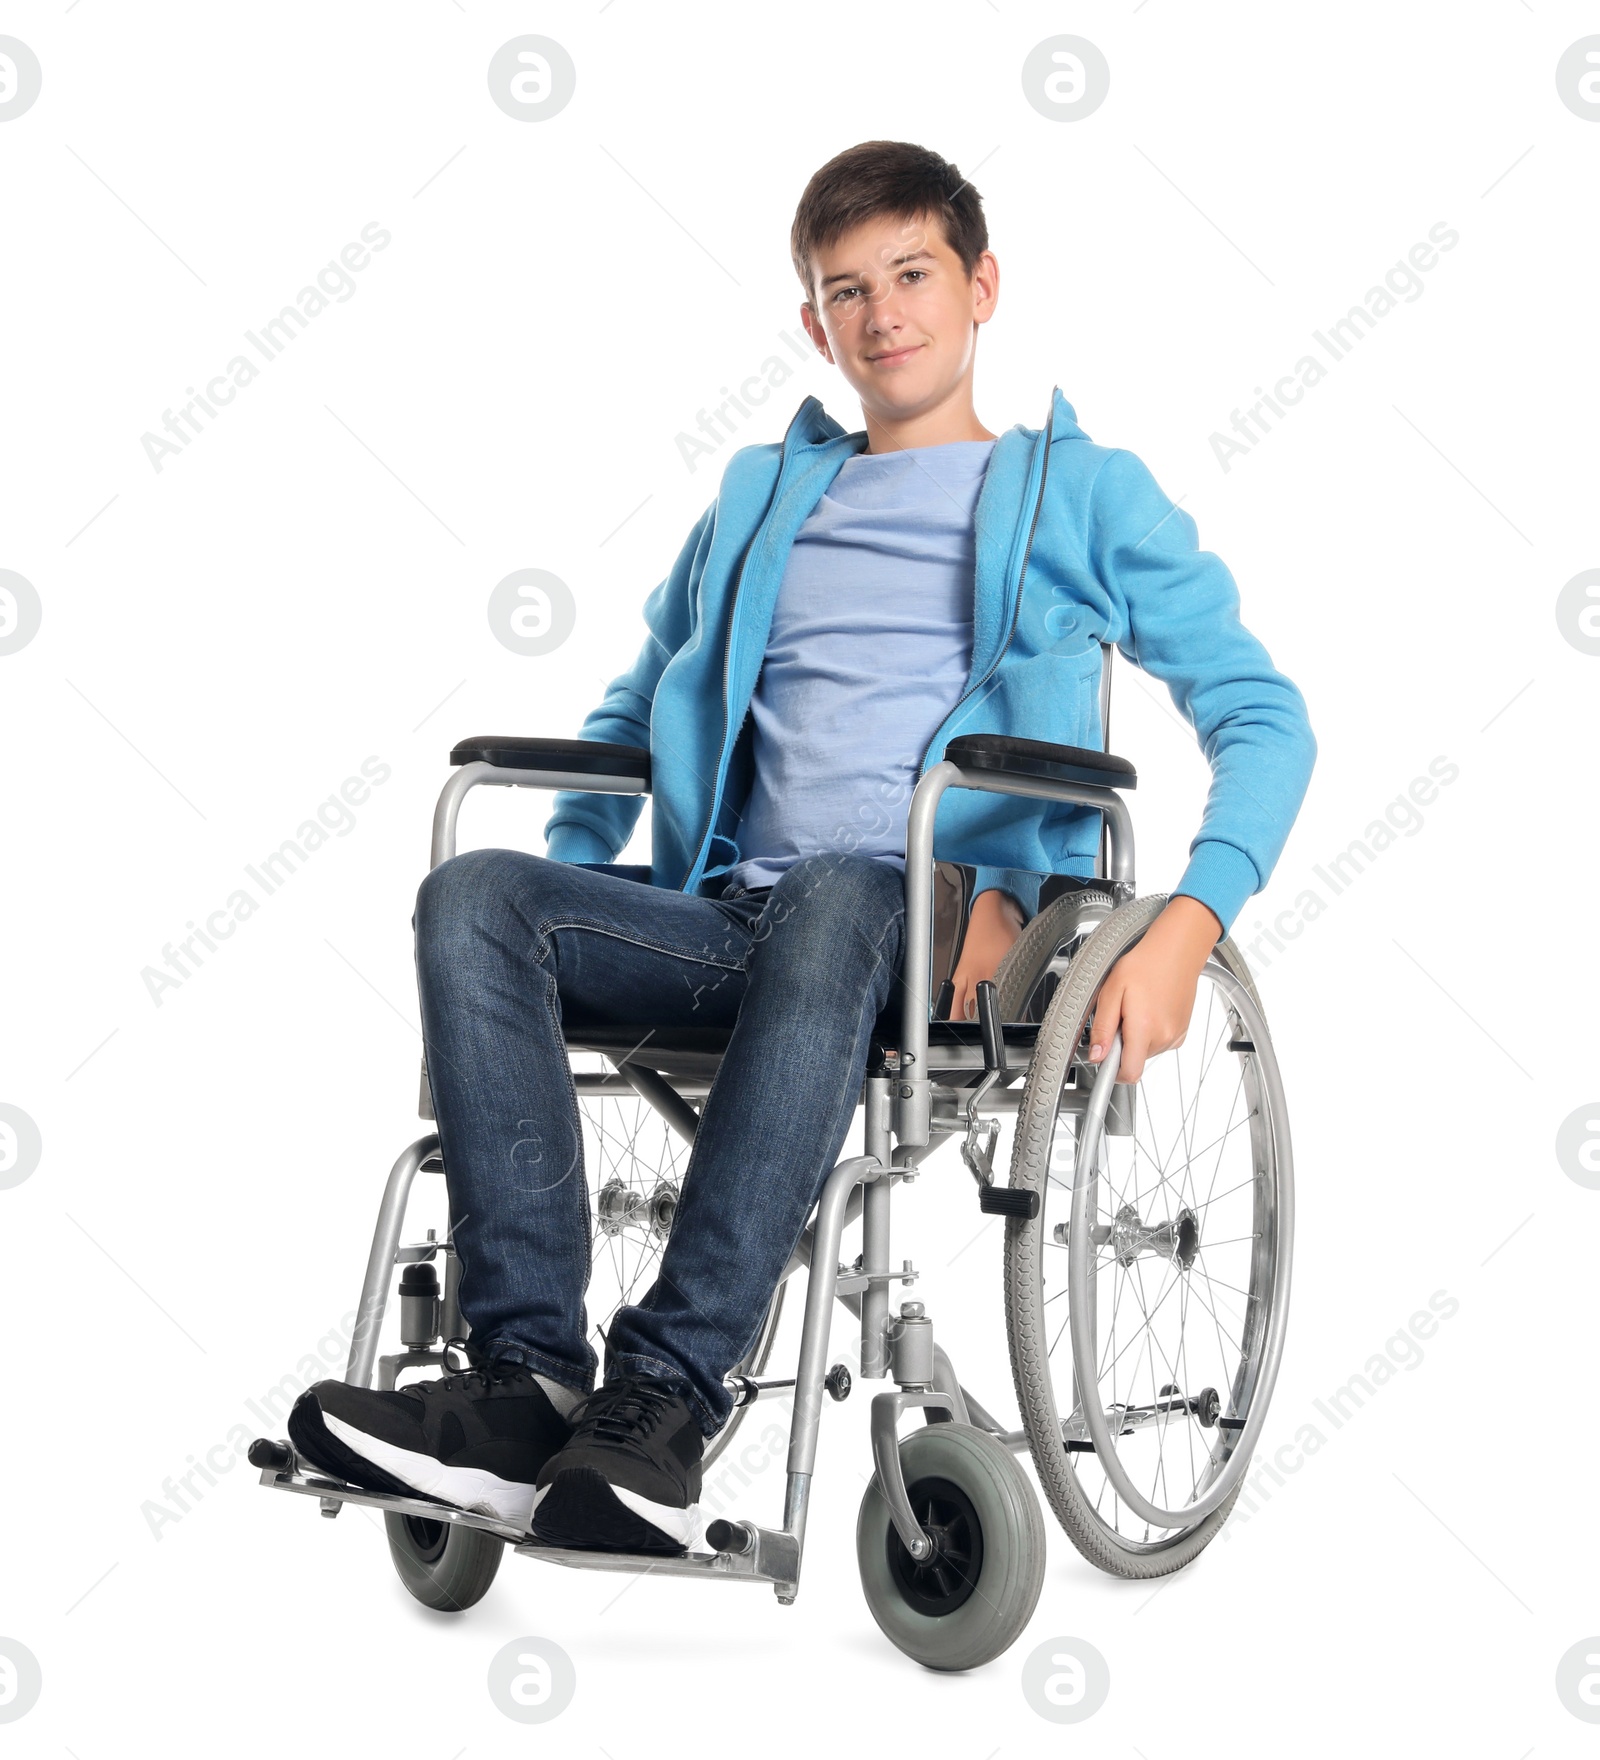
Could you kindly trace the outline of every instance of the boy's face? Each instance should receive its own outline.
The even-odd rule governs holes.
[[[869,417],[899,423],[940,406],[973,370],[977,326],[990,318],[998,298],[998,266],[991,252],[981,254],[969,279],[937,220],[884,217],[863,223],[813,258],[811,302],[802,307],[802,321],[820,352],[841,370]]]

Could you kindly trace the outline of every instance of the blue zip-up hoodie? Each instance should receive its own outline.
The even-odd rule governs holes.
[[[921,768],[939,761],[950,738],[986,731],[1101,750],[1098,695],[1103,641],[1164,683],[1210,761],[1213,783],[1177,892],[1198,898],[1227,929],[1274,868],[1307,788],[1317,749],[1301,694],[1239,620],[1239,591],[1223,562],[1198,547],[1195,522],[1171,502],[1134,454],[1093,445],[1057,387],[1046,431],[1015,426],[996,440],[976,510],[973,650],[968,687],[933,738]],[[708,893],[741,857],[736,834],[749,783],[740,736],[767,644],[773,610],[793,540],[846,459],[867,447],[865,432],[847,433],[809,396],[779,443],[743,447],[729,459],[716,500],[695,525],[671,571],[644,606],[649,635],[638,657],[582,725],[581,737],[650,747],[653,771],[653,884]],[[1092,810],[959,789],[945,793],[936,820],[935,855],[979,868],[977,890],[1001,886],[1035,911],[1042,874],[1094,875],[1100,816]],[[639,797],[560,793],[547,828],[549,856],[569,862],[613,863],[643,807]]]

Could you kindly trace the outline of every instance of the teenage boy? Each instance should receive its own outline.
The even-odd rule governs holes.
[[[779,443],[742,448],[646,611],[645,646],[582,727],[583,737],[651,748],[653,885],[608,872],[640,813],[639,799],[578,793],[558,796],[545,858],[494,848],[458,855],[424,880],[415,918],[422,1020],[471,1338],[468,1370],[386,1393],[321,1382],[295,1406],[290,1434],[311,1461],[357,1484],[491,1510],[554,1545],[679,1552],[696,1538],[702,1448],[732,1409],[724,1375],[747,1351],[854,1116],[874,1021],[890,1001],[902,955],[905,809],[917,777],[958,733],[989,732],[1099,748],[1097,688],[1102,640],[1163,681],[1206,752],[1214,778],[1187,866],[1151,929],[1111,972],[1095,1015],[1093,1058],[1122,1031],[1122,1082],[1184,1037],[1206,955],[1273,870],[1308,783],[1316,749],[1301,695],[1240,623],[1235,582],[1134,455],[1092,445],[1057,390],[1045,429],[990,433],[973,410],[976,337],[995,312],[1000,278],[976,190],[931,150],[870,141],[825,164],[805,189],[791,231],[805,330],[862,404],[865,431],[846,433],[808,396]],[[733,1029],[698,1131],[655,1286],[611,1318],[602,1387],[583,1312],[592,1230],[562,1028],[692,1025]],[[1099,819],[1082,809],[953,790],[939,809],[937,855],[978,868],[951,1013],[964,1017],[1036,906],[1042,874],[1092,875]]]

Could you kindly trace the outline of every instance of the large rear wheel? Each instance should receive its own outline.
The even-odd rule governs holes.
[[[1106,1571],[1131,1578],[1165,1574],[1191,1560],[1217,1532],[1236,1498],[1265,1417],[1281,1354],[1288,1302],[1292,1227],[1292,1160],[1281,1079],[1254,986],[1232,942],[1221,942],[1202,973],[1190,1030],[1181,1046],[1148,1061],[1138,1083],[1097,1086],[1101,1067],[1087,1062],[1088,1032],[1099,991],[1114,963],[1141,938],[1167,900],[1154,894],[1114,910],[1075,951],[1047,1009],[1018,1111],[1010,1184],[1041,1194],[1037,1218],[1008,1221],[1005,1258],[1007,1324],[1018,1400],[1045,1495],[1080,1552]]]

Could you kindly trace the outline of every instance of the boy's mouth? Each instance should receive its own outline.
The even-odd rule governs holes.
[[[917,344],[866,357],[869,364],[881,367],[898,365],[907,360],[925,345]]]

